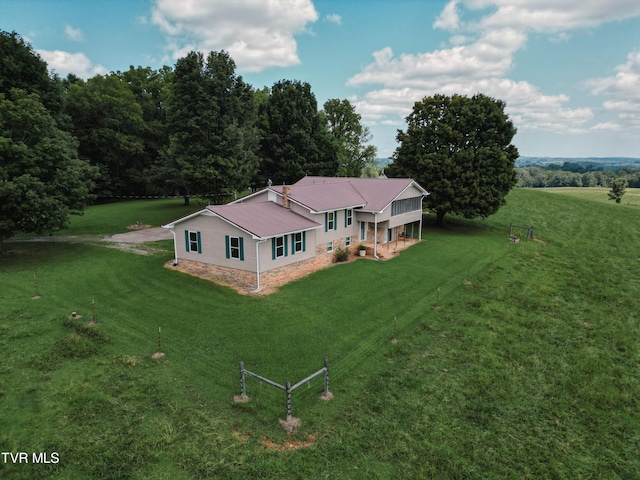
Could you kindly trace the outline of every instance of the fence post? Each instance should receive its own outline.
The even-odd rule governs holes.
[[[285,390],[286,394],[287,420],[290,420],[292,416],[291,395],[291,386],[289,381],[287,381]]]
[[[329,371],[328,358],[326,357],[324,358],[325,376],[324,394],[326,398],[327,397],[329,392]]]
[[[240,375],[241,393],[241,397],[243,400],[246,399],[246,389],[245,380],[244,369],[244,365],[243,361],[239,361],[240,371]]]

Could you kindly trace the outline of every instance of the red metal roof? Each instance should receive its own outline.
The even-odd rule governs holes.
[[[361,207],[365,210],[379,212],[385,208],[408,188],[412,185],[422,191],[424,195],[429,194],[416,182],[409,178],[385,178],[322,177],[306,176],[291,186],[290,199],[306,206],[317,212],[346,208]],[[282,194],[282,187],[271,187]]]
[[[319,224],[273,202],[267,201],[245,204],[239,203],[233,204],[208,206],[207,210],[253,235],[259,238],[268,238],[296,232],[318,228]]]

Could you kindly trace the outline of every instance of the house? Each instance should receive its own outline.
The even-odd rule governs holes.
[[[355,249],[360,242],[369,245],[372,258],[381,258],[380,249],[406,239],[421,239],[422,215],[422,200],[429,193],[415,181],[407,178],[343,178],[307,176],[293,185],[270,186],[226,205],[212,205],[162,226],[173,231],[175,253],[174,266],[246,290],[260,291],[264,285],[279,285],[331,264],[334,253],[337,248]]]

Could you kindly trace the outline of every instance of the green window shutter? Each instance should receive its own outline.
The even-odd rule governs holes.
[[[291,241],[292,247],[291,251],[292,255],[295,255],[296,252],[294,251],[296,250],[295,245],[295,235],[297,234],[291,234]]]
[[[230,257],[230,240],[229,235],[227,235],[225,236],[225,240],[226,258],[229,259]]]
[[[201,240],[201,234],[198,230],[197,235],[197,249],[198,253],[202,253]]]
[[[328,212],[326,212],[325,215],[325,232],[328,232]]]
[[[240,260],[243,261],[244,261],[244,252],[243,237],[239,237],[239,242],[240,256]]]
[[[337,230],[337,211],[334,211],[334,230]]]
[[[285,257],[288,256],[288,238],[285,234],[284,239],[284,255]]]
[[[344,227],[346,228],[348,226],[347,223],[347,215],[348,211],[346,208],[344,211]]]
[[[302,232],[302,250],[303,252],[306,251],[306,232]]]
[[[188,230],[185,230],[185,244],[186,252],[188,252],[190,251],[189,244],[189,234]]]
[[[276,258],[276,239],[274,238],[272,238],[272,260],[275,260]]]

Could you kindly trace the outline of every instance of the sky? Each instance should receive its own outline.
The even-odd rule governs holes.
[[[172,66],[190,51],[228,51],[245,81],[258,89],[284,79],[309,82],[320,107],[330,98],[349,99],[370,131],[379,157],[390,157],[397,146],[396,131],[406,129],[406,119],[417,100],[436,94],[471,96],[479,92],[506,102],[505,111],[518,130],[513,142],[523,156],[578,157],[640,157],[640,0],[84,0],[0,0],[0,30],[19,33],[59,76],[71,73],[86,78],[139,66],[157,69],[165,65]]]

